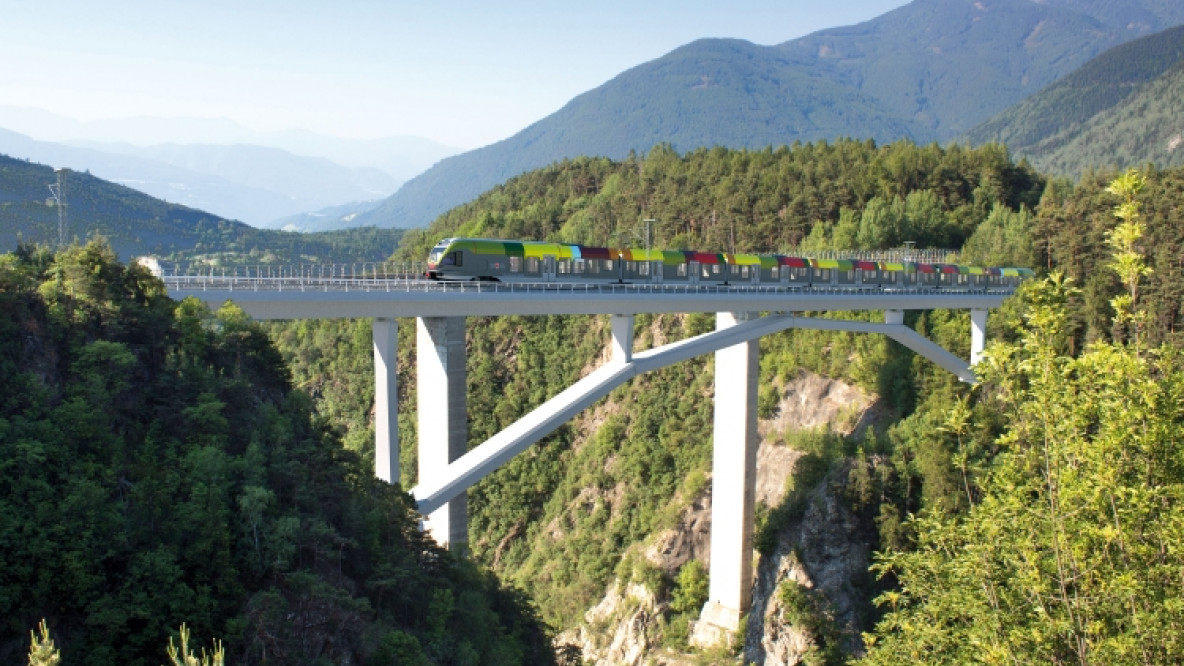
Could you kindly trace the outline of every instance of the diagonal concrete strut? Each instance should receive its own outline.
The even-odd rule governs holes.
[[[797,317],[789,314],[773,314],[639,353],[614,355],[614,360],[591,373],[448,465],[445,473],[433,479],[426,479],[410,491],[417,501],[420,513],[430,514],[524,450],[627,381],[640,374],[791,328],[879,333],[890,337],[968,382],[975,382],[974,375],[966,362],[901,323],[874,323]]]

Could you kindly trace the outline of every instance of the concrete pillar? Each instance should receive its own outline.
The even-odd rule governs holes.
[[[417,398],[418,420],[418,460],[419,480],[421,484],[444,476],[449,464],[467,452],[467,439],[465,317],[432,317],[417,319]],[[428,515],[425,526],[437,542],[454,550],[463,549],[467,539],[467,496],[463,493]]]
[[[613,315],[611,321],[612,345],[612,363],[627,363],[632,360],[634,315]]]
[[[715,352],[715,385],[712,512],[709,599],[702,610],[701,621],[734,632],[740,630],[740,618],[751,606],[754,515],[757,447],[758,340],[753,340]],[[727,328],[752,318],[748,314],[717,313],[717,329]]]
[[[400,482],[397,389],[397,322],[392,319],[375,318],[372,324],[375,388],[375,474],[379,478],[391,484]]]
[[[970,362],[971,366],[977,364],[981,358],[985,345],[987,324],[988,310],[984,309],[971,309],[971,357]]]

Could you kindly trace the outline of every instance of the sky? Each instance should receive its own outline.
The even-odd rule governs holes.
[[[336,137],[368,139],[390,136],[418,136],[460,149],[474,149],[508,137],[624,71],[700,38],[740,38],[763,46],[781,43],[817,30],[862,22],[907,3],[903,0],[601,0],[592,2],[395,0],[0,0],[0,106],[36,108],[83,121],[140,117],[228,119],[259,132],[299,128]]]

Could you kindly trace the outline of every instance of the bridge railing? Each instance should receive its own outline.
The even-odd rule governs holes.
[[[179,277],[201,277],[227,279],[279,279],[312,280],[340,279],[344,280],[363,279],[390,279],[409,280],[422,278],[426,270],[426,264],[422,262],[359,262],[344,264],[291,264],[275,265],[267,264],[216,266],[204,263],[184,263],[162,264],[162,278]]]
[[[269,292],[364,292],[452,294],[518,294],[622,295],[729,294],[889,294],[912,295],[954,293],[1011,294],[1015,289],[1003,286],[983,287],[945,286],[938,288],[933,287],[820,286],[768,284],[703,284],[637,283],[633,284],[542,282],[452,282],[394,278],[348,278],[258,277],[207,275],[166,275],[163,279],[168,289],[175,293],[212,291]]]

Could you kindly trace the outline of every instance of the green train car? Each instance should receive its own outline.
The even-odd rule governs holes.
[[[1029,268],[986,267],[908,262],[884,262],[853,259],[821,259],[770,254],[710,253],[681,250],[652,250],[601,247],[543,242],[468,238],[449,238],[441,240],[429,253],[425,277],[430,279],[517,282],[627,283],[714,285],[777,285],[807,287],[863,288],[958,288],[974,290],[997,288],[1013,289],[1022,280],[1034,274]]]

